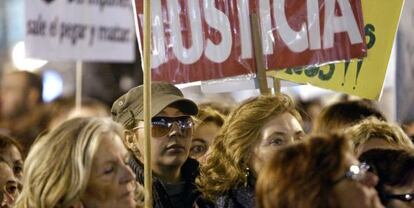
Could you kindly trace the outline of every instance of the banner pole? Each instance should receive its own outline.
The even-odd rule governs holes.
[[[144,30],[143,39],[144,37],[143,46],[143,71],[144,93],[144,138],[145,136],[144,145],[144,176],[145,198],[145,208],[152,208],[152,179],[151,156],[151,123],[150,125],[151,117],[151,63],[150,65],[151,53],[151,0],[144,0]]]
[[[78,60],[77,62],[76,60],[76,84],[75,101],[75,112],[78,113],[80,112],[82,103],[82,76],[83,70],[82,61]]]
[[[259,85],[260,92],[263,96],[264,95],[270,94],[270,91],[267,85],[267,81],[266,70],[264,66],[263,55],[262,42],[259,23],[259,18],[257,14],[256,13],[252,13],[250,18],[251,22],[252,34],[255,57],[256,74]]]
[[[273,77],[273,83],[274,93],[276,94],[281,92],[281,80],[279,78]]]

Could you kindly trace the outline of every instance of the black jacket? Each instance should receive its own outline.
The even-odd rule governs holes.
[[[194,183],[196,178],[199,174],[199,164],[196,160],[189,158],[184,164],[181,169],[181,173],[183,177],[185,185],[184,192],[185,199],[182,200],[186,207],[179,207],[182,208],[191,208],[196,203],[201,208],[207,207],[207,204],[200,198],[201,194],[197,189]],[[153,194],[153,208],[176,208],[173,204],[166,190],[165,186],[161,180],[153,175],[153,184],[152,188]],[[130,166],[136,175],[136,179],[140,184],[144,184],[144,173],[143,164],[139,161],[132,157],[129,161]]]
[[[232,189],[228,191],[224,194],[218,197],[215,203],[215,207],[218,208],[254,208],[255,206],[255,181],[256,181],[254,177],[249,177],[248,182],[246,186],[240,186],[236,188]]]

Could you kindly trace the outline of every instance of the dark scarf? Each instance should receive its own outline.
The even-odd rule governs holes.
[[[196,177],[200,174],[198,169],[199,165],[197,161],[193,159],[188,158],[181,168],[181,173],[183,180],[185,183],[185,190],[183,195],[187,196],[184,201],[185,207],[182,208],[191,208],[195,202],[200,198],[200,192],[196,188],[194,183]],[[152,186],[153,194],[153,208],[175,208],[168,195],[164,185],[160,179],[153,175],[153,188]],[[139,161],[132,157],[129,161],[130,166],[136,175],[136,179],[140,184],[144,184],[144,173],[143,164]]]

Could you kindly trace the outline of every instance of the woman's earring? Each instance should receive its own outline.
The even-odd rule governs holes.
[[[245,182],[244,186],[247,187],[248,183],[248,179],[250,174],[250,171],[249,167],[246,167],[245,170]]]

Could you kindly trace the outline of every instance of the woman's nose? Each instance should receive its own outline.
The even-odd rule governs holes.
[[[127,165],[124,166],[124,171],[122,177],[122,181],[120,182],[125,183],[127,183],[131,181],[134,181],[136,176],[135,175],[131,168]]]

